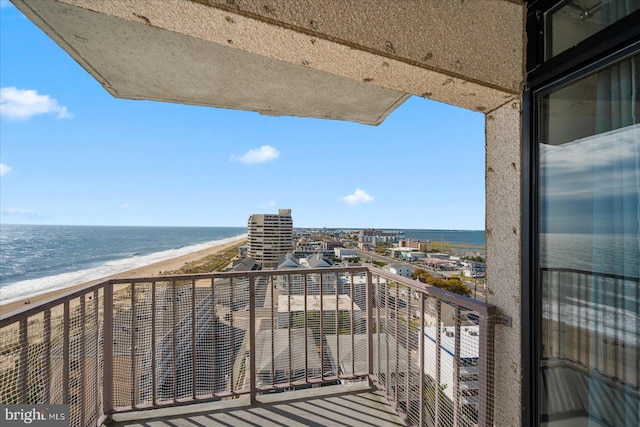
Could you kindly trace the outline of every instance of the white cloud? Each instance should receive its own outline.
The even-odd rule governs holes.
[[[279,158],[279,151],[269,145],[265,145],[258,148],[249,150],[248,152],[243,155],[239,157],[231,156],[232,161],[236,160],[246,164],[246,165],[250,165],[268,162]]]
[[[35,212],[26,210],[13,208],[9,208],[9,209],[2,210],[2,215],[7,216],[20,216],[30,218],[34,218],[39,219],[43,218],[43,216]]]
[[[13,87],[4,87],[0,89],[0,115],[11,120],[27,120],[36,115],[43,114],[57,114],[58,119],[73,117],[68,111],[67,107],[57,104],[59,103],[48,95],[41,95],[35,90],[30,90],[20,89]]]
[[[12,168],[7,165],[3,164],[0,163],[0,176],[3,176],[7,174],[12,171]]]
[[[374,197],[369,194],[365,191],[360,189],[356,189],[354,193],[346,196],[340,197],[339,200],[346,204],[351,205],[356,205],[362,203],[366,203],[374,201]]]
[[[130,208],[130,204],[128,202],[124,202],[120,204],[120,208],[123,209],[128,209]]]
[[[261,205],[261,207],[270,207],[272,208],[276,206],[276,201],[274,200],[272,200],[268,202]]]

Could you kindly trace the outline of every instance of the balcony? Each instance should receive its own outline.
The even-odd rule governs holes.
[[[152,419],[164,426],[184,422],[205,425],[235,425],[242,419],[249,425],[265,425],[265,420],[280,425],[292,425],[303,420],[320,425],[391,425],[484,426],[493,424],[495,307],[413,281],[370,266],[319,269],[234,272],[109,280],[0,318],[0,398],[3,403],[69,403],[71,425],[142,425]]]

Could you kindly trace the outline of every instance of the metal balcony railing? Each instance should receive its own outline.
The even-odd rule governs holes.
[[[254,402],[263,394],[367,380],[381,390],[408,425],[464,426],[493,424],[494,307],[368,266],[352,267],[218,273],[109,280],[0,318],[0,399],[3,404],[69,404],[71,426],[100,425],[117,413],[247,396]]]

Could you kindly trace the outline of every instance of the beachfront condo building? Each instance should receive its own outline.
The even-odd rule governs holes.
[[[141,407],[145,409],[248,395],[254,404],[261,392],[282,399],[276,409],[266,413],[266,399],[241,414],[224,406],[196,418],[236,425],[247,416],[252,424],[311,424],[445,426],[640,426],[640,24],[640,0],[414,0],[398,1],[174,0],[168,1],[10,0],[114,96],[254,111],[275,116],[313,117],[379,125],[412,95],[472,110],[484,116],[486,156],[477,160],[485,167],[486,303],[459,297],[369,265],[307,269],[212,273],[207,277],[218,319],[211,319],[211,368],[199,368],[197,327],[185,328],[189,340],[178,340],[182,324],[198,325],[197,307],[173,303],[179,285],[194,293],[202,276],[141,283],[140,278],[112,280],[41,305],[30,305],[16,314],[0,314],[0,333],[7,343],[1,350],[0,400],[24,403],[35,400],[71,404],[71,426],[100,425]],[[355,305],[349,309],[348,330],[320,316],[300,322],[315,334],[279,332],[277,283],[319,283],[329,271],[343,277],[348,288],[332,293],[350,295],[364,282],[368,291],[363,304],[354,300],[366,325],[366,349],[358,348]],[[291,214],[282,216],[253,215],[249,222],[249,256],[273,264],[290,243]],[[387,411],[375,411],[375,395],[345,394],[331,399],[297,395],[285,406],[289,387],[343,381],[347,369],[351,378],[365,376],[391,406]],[[140,359],[141,337],[136,324],[154,329],[151,339],[168,349],[152,353],[150,370],[115,360],[114,319],[129,319],[128,360]],[[162,365],[165,361],[179,374],[181,363],[196,374],[184,394],[176,380],[164,395]],[[257,351],[256,337],[263,329],[272,360],[289,359],[288,371],[271,362],[271,375],[257,380],[265,356]],[[80,364],[77,401],[70,397],[75,375],[69,355],[102,353],[102,363]],[[410,154],[424,157],[426,170],[434,145],[448,146],[425,127],[422,150]],[[431,197],[429,185],[411,186],[411,197]],[[381,128],[371,128],[370,150],[376,150],[375,138],[391,138]],[[344,149],[355,167],[359,167],[360,153],[352,146]],[[301,141],[310,161],[321,146]],[[144,319],[143,298],[147,294],[154,314]],[[410,211],[410,198],[397,209],[398,220]],[[245,287],[227,285],[247,279],[252,298],[245,298]],[[173,319],[167,337],[157,319]],[[213,377],[223,386],[200,393]],[[299,369],[297,352],[304,352],[308,368]],[[190,346],[192,358],[183,358],[182,341]],[[317,349],[322,370],[317,376],[317,359],[308,349]],[[418,298],[402,299],[405,289],[417,293]],[[402,415],[402,420],[382,421],[390,413]],[[131,317],[118,316],[117,309],[132,309]],[[66,357],[53,359],[58,344]],[[149,372],[149,398],[143,377]],[[464,388],[477,378],[478,388]],[[288,346],[277,347],[284,334]],[[166,424],[185,424],[177,417]]]
[[[291,214],[291,209],[280,209],[278,214],[254,214],[249,217],[248,222],[248,237],[249,243],[248,256],[254,259],[264,267],[274,267],[278,265],[278,258],[293,250],[293,224]]]

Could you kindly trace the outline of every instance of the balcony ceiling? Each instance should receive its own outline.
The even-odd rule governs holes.
[[[254,111],[268,115],[291,115],[345,120],[375,125],[381,123],[387,115],[409,97],[404,93],[259,55],[232,47],[232,40],[224,45],[152,26],[142,14],[131,13],[134,20],[128,20],[55,1],[15,1],[20,9],[46,32],[116,98],[141,99]]]
[[[316,0],[309,2],[274,0],[251,1],[247,0],[140,0],[118,1],[88,0],[10,0],[116,97],[152,100],[255,111],[271,115],[289,115],[346,120],[377,125],[411,94],[486,113],[518,98],[523,77],[524,7],[519,0],[497,0],[478,2],[428,2],[421,0],[382,2],[375,0]]]

